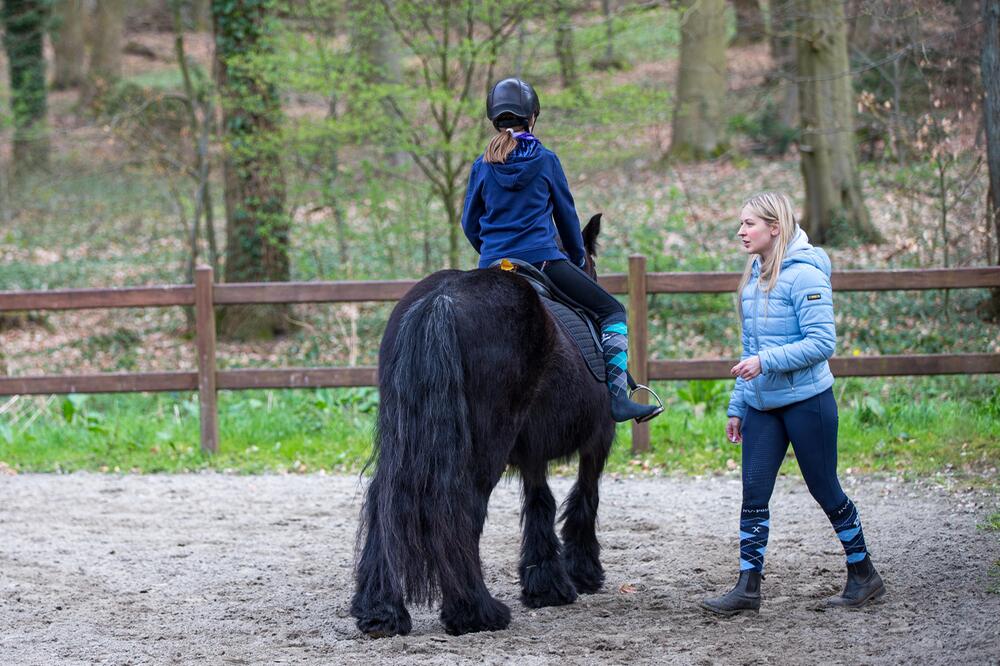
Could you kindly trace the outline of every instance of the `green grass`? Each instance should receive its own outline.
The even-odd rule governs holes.
[[[221,392],[220,397],[220,454],[209,458],[200,453],[197,398],[191,394],[96,396],[55,396],[50,399],[24,399],[0,418],[0,462],[16,470],[37,472],[100,471],[179,472],[203,469],[232,470],[242,473],[326,471],[351,472],[359,470],[369,454],[377,397],[373,388],[327,390]],[[975,475],[1000,466],[1000,421],[994,417],[992,400],[958,399],[947,402],[914,402],[902,394],[874,401],[860,389],[847,387],[841,399],[840,468],[845,469],[925,475],[944,470]],[[652,451],[638,456],[631,454],[630,429],[622,425],[609,464],[610,473],[722,473],[738,469],[741,449],[724,439],[727,382],[688,382],[656,387],[666,399],[669,409],[651,425]],[[791,454],[782,471],[797,474]],[[572,464],[555,466],[557,471],[571,473]]]
[[[937,400],[932,396],[915,402],[896,384],[897,391],[886,397],[869,394],[869,390],[878,386],[893,387],[892,380],[846,380],[838,386],[840,417],[838,442],[839,468],[862,472],[887,472],[926,475],[941,471],[977,474],[996,468],[1000,462],[1000,420],[995,416],[1000,392],[975,399]],[[685,387],[656,387],[669,403],[666,414],[651,423],[652,452],[638,456],[631,455],[628,429],[619,429],[621,443],[612,454],[612,468],[712,473],[738,468],[741,450],[723,437],[726,420],[724,408],[728,395],[715,389],[701,389],[701,395],[675,397]],[[932,393],[933,387],[945,385],[940,380],[919,382],[906,379]],[[791,448],[782,472],[797,473]],[[686,382],[688,386],[714,384],[728,389],[729,382]]]
[[[996,594],[1000,594],[1000,558],[998,558],[991,566],[988,573],[989,581],[987,591]]]
[[[375,389],[220,393],[219,424],[222,439],[219,455],[208,457],[200,452],[197,396],[189,394],[98,396],[55,396],[42,407],[22,408],[16,417],[0,421],[0,461],[17,470],[42,472],[95,471],[184,472],[202,469],[235,470],[246,474],[270,471],[352,471],[360,468],[369,453]],[[27,428],[23,422],[34,419]]]
[[[1000,511],[996,511],[989,515],[982,524],[979,525],[980,529],[988,531],[1000,532]]]
[[[996,594],[1000,594],[1000,557],[991,564],[987,574],[988,578],[987,591]],[[995,511],[986,518],[978,527],[983,530],[993,532],[1000,532],[1000,511]]]

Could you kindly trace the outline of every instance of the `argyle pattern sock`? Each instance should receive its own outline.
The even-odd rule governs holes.
[[[844,548],[846,557],[847,563],[852,564],[862,561],[868,555],[860,519],[856,507],[849,498],[837,509],[827,514]]]
[[[607,384],[612,395],[627,397],[629,392],[627,380],[627,353],[628,347],[627,326],[625,322],[619,322],[608,325],[602,329],[601,341],[607,370]]]
[[[766,551],[770,524],[768,507],[752,508],[744,506],[741,511],[740,528],[740,569],[762,572],[764,563],[764,556]]]

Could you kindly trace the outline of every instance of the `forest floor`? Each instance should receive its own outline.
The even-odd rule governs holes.
[[[509,630],[456,637],[445,635],[434,609],[412,608],[414,627],[411,635],[373,641],[358,632],[348,611],[352,587],[353,544],[363,486],[356,476],[295,475],[235,476],[212,474],[124,476],[81,473],[69,475],[0,475],[0,663],[34,664],[249,663],[523,664],[770,663],[984,664],[1000,662],[1000,594],[996,593],[1000,538],[981,524],[996,509],[997,495],[957,480],[909,482],[890,477],[852,477],[845,488],[860,507],[868,543],[889,591],[882,601],[856,612],[823,611],[822,600],[843,584],[843,554],[826,519],[799,479],[780,479],[772,505],[773,525],[762,610],[758,615],[719,620],[698,609],[699,599],[728,590],[735,576],[739,480],[734,477],[604,480],[599,530],[607,579],[604,589],[569,606],[531,610],[518,603],[518,482],[502,481],[492,499],[481,551],[489,590],[513,609]],[[571,480],[556,479],[556,497],[566,496]]]

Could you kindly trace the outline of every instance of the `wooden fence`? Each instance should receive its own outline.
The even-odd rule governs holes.
[[[398,301],[414,283],[410,280],[245,284],[215,284],[211,268],[198,267],[194,285],[22,292],[0,292],[0,312],[179,306],[195,306],[198,371],[115,373],[69,376],[0,377],[0,395],[126,392],[198,391],[202,450],[215,453],[218,449],[217,390],[375,386],[376,367],[310,367],[216,370],[215,306],[240,304]],[[648,295],[659,293],[722,293],[735,291],[739,273],[647,273],[644,256],[631,256],[628,273],[602,276],[599,282],[612,293],[628,295],[630,330],[630,369],[637,381],[729,378],[734,359],[661,360],[648,357]],[[834,357],[830,362],[835,376],[871,376],[1000,373],[1000,354],[981,353],[852,357]],[[1000,287],[1000,267],[978,268],[834,272],[832,282],[835,291],[910,290]],[[641,452],[649,448],[649,423],[632,426],[633,451]]]

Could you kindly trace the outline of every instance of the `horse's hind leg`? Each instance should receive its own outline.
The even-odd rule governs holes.
[[[556,505],[545,476],[545,463],[521,466],[523,484],[522,513],[523,535],[519,570],[522,589],[521,601],[528,607],[558,606],[573,603],[577,597],[577,593],[567,574],[560,556],[560,544],[554,529]]]
[[[441,571],[440,580],[442,598],[441,619],[447,633],[454,635],[483,631],[494,631],[507,629],[511,616],[509,607],[492,596],[486,587],[483,579],[479,551],[479,542],[486,516],[489,495],[492,488],[491,484],[484,492],[476,492],[473,499],[474,505],[468,517],[472,521],[463,527],[468,534],[456,543],[449,569]],[[464,516],[453,517],[460,522]]]
[[[606,443],[602,437],[580,451],[578,478],[564,504],[561,518],[563,522],[561,532],[563,543],[563,560],[566,570],[576,589],[582,593],[594,593],[602,587],[604,580],[604,571],[599,558],[600,548],[596,535],[596,519],[599,500],[598,484],[610,447],[610,436]]]
[[[405,607],[400,581],[387,560],[383,546],[381,528],[377,519],[377,501],[378,479],[372,481],[363,510],[367,529],[364,546],[357,564],[357,584],[351,607],[351,613],[356,619],[356,626],[363,632],[373,637],[383,637],[408,634],[412,629],[411,619]]]

